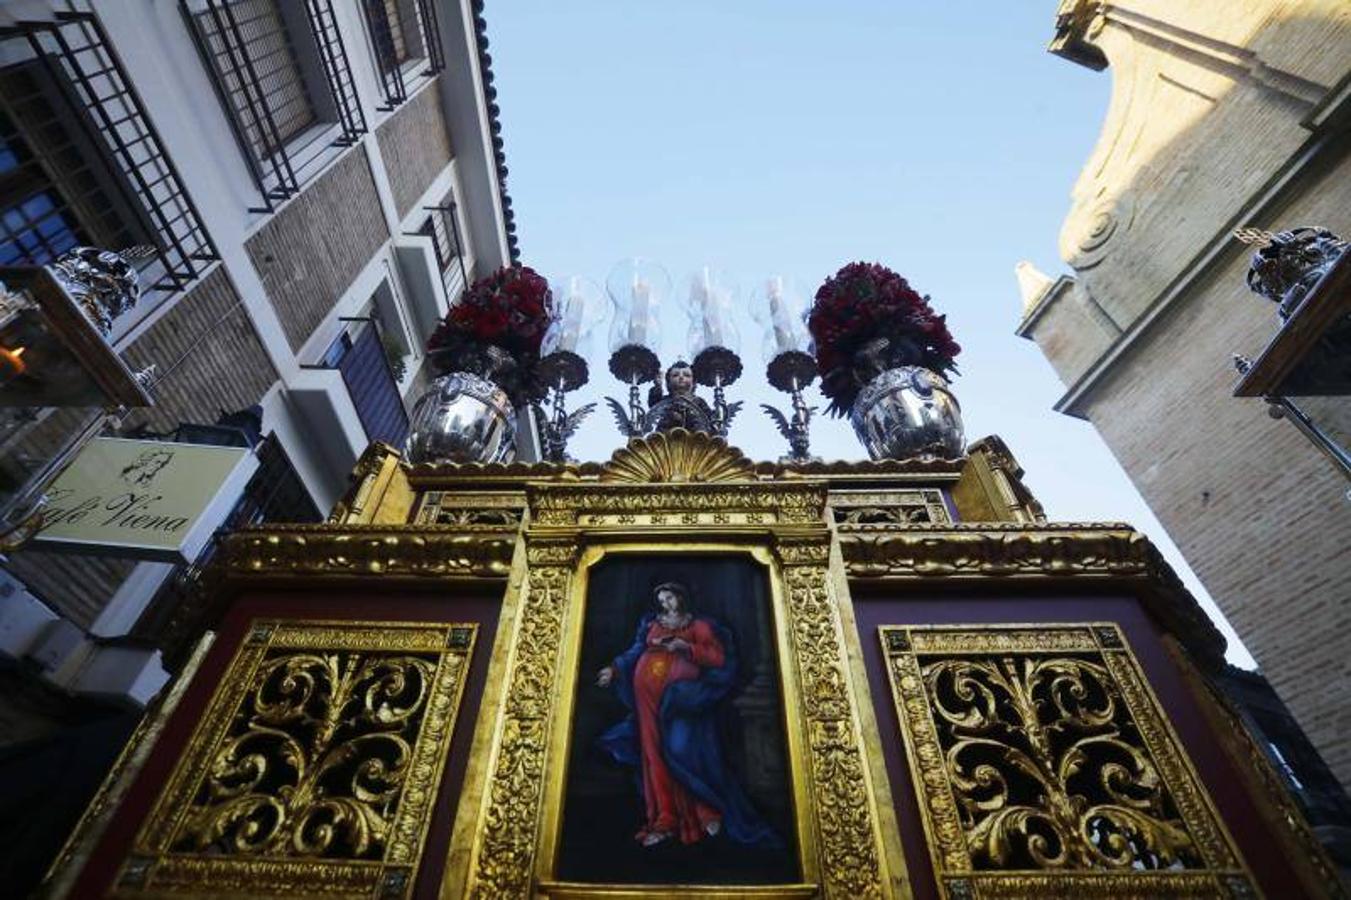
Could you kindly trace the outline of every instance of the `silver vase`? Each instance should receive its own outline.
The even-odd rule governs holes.
[[[405,457],[413,463],[432,462],[477,463],[509,462],[515,459],[516,415],[506,393],[494,383],[478,375],[457,371],[438,377],[415,402],[405,447]]]
[[[872,379],[860,392],[851,409],[850,421],[860,441],[873,459],[901,459],[919,456],[958,458],[964,455],[965,444],[959,404],[949,389],[946,380],[934,371],[916,366],[900,366],[883,372]]]

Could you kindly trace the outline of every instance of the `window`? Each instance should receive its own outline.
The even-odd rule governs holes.
[[[448,300],[453,300],[456,293],[456,280],[462,287],[467,285],[467,276],[463,255],[463,248],[456,218],[456,210],[453,200],[449,196],[441,206],[428,207],[429,215],[418,233],[431,237],[443,283],[445,287]]]
[[[198,13],[197,22],[214,68],[223,73],[223,85],[233,113],[242,124],[246,141],[255,159],[264,161],[283,149],[286,142],[317,122],[317,116],[291,40],[273,0],[239,0]]]
[[[0,129],[0,265],[41,265],[81,243],[121,251],[139,244],[155,249],[140,263],[145,309],[181,290],[218,256],[157,135],[93,13],[66,13],[49,22],[29,22],[0,29]]]
[[[344,329],[321,356],[316,368],[337,370],[346,386],[359,420],[369,439],[383,441],[393,446],[401,446],[406,436],[409,423],[406,409],[403,404],[394,370],[393,344],[387,349],[385,336],[376,317],[343,318]]]
[[[411,80],[433,75],[445,67],[434,0],[361,0],[377,70],[385,100],[384,110],[392,109],[407,100]]]
[[[367,130],[331,0],[306,0],[302,3],[273,0],[179,0],[263,200],[264,208],[299,191],[300,184],[320,168],[329,146],[347,146]]]

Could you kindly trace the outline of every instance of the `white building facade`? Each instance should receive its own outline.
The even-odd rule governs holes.
[[[116,323],[111,340],[132,369],[155,366],[154,406],[127,415],[118,432],[200,442],[244,436],[261,462],[230,523],[319,520],[341,494],[356,459],[370,441],[402,442],[412,401],[429,379],[422,349],[436,323],[470,280],[516,259],[517,252],[481,5],[453,0],[138,0],[104,3],[15,0],[0,5],[0,265],[44,264],[72,245],[156,249],[141,267],[142,299]],[[185,567],[97,554],[55,554],[28,547],[10,555],[0,580],[0,654],[7,677],[38,678],[55,697],[91,697],[133,705],[145,703],[167,679],[155,637],[171,625]],[[0,438],[0,470],[17,483],[67,438],[73,425],[68,412],[47,410],[34,421],[11,422]],[[0,705],[0,722],[10,741],[41,734],[47,726],[41,702]]]

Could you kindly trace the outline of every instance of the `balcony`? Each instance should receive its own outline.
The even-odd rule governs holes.
[[[454,301],[467,286],[472,260],[466,259],[465,244],[458,222],[456,205],[452,192],[439,205],[423,207],[427,215],[416,231],[406,232],[395,241],[395,249],[407,291],[411,317],[420,342],[426,342]]]
[[[121,251],[135,245],[149,245],[155,253],[138,262],[143,288],[143,313],[182,290],[219,256],[161,141],[95,13],[58,13],[54,21],[28,21],[0,29],[0,232],[0,265],[44,265],[75,245],[93,245]]]
[[[319,444],[324,464],[335,487],[344,483],[358,457],[370,442],[379,440],[399,448],[406,437],[409,421],[379,326],[374,318],[348,318],[341,320],[345,327],[317,364],[303,366],[300,375],[288,385],[290,395],[313,430],[331,437]]]

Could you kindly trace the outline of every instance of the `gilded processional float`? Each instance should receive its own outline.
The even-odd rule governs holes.
[[[228,536],[195,604],[178,611],[176,681],[148,714],[50,873],[48,894],[73,897],[903,897],[1344,897],[1336,873],[1268,764],[1208,675],[1223,665],[1224,640],[1145,537],[1125,525],[1049,523],[997,436],[966,444],[946,377],[958,348],[926,299],[884,267],[854,263],[825,283],[808,310],[778,278],[760,296],[770,383],[792,396],[791,415],[765,407],[790,449],[779,461],[752,461],[725,439],[740,406],[724,396],[741,373],[724,282],[706,270],[693,280],[691,357],[662,369],[654,348],[664,273],[638,262],[612,275],[611,370],[631,392],[608,403],[626,443],[604,462],[572,462],[565,447],[592,405],[567,413],[563,397],[589,377],[581,342],[601,290],[575,279],[553,290],[528,268],[505,269],[473,285],[431,341],[444,371],[418,402],[407,447],[370,446],[327,525],[258,527]],[[805,389],[819,374],[833,413],[849,415],[871,459],[826,463],[810,455]],[[516,461],[517,411],[532,408],[544,460]]]

